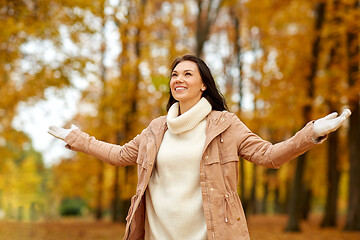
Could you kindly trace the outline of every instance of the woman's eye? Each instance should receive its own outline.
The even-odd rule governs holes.
[[[177,74],[174,73],[170,76],[174,77],[178,75]]]
[[[187,73],[184,75],[188,76],[191,76],[191,73]]]

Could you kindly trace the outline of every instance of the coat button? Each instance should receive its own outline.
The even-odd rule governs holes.
[[[210,191],[213,191],[215,189],[211,188],[210,187]]]
[[[151,166],[154,164],[151,162],[148,164]]]
[[[208,156],[205,156],[205,159],[208,159]]]
[[[224,121],[226,119],[222,118],[221,117],[221,121]]]
[[[240,221],[240,218],[237,218],[237,221]]]

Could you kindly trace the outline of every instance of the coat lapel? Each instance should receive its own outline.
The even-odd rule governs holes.
[[[222,112],[218,111],[211,111],[207,118],[206,137],[203,153],[213,139],[219,135],[227,129],[230,125],[230,123],[224,115],[226,115]]]
[[[156,148],[156,153],[158,152],[164,135],[167,129],[166,118],[166,116],[163,116],[159,118],[150,125],[150,128],[153,133],[155,138]]]

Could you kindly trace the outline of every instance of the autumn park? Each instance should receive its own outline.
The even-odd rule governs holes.
[[[229,107],[252,132],[273,143],[284,141],[292,136],[310,121],[321,118],[332,112],[342,112],[346,107],[353,113],[336,132],[331,133],[323,143],[277,169],[272,169],[250,163],[247,159],[239,158],[238,194],[244,209],[251,239],[316,239],[360,239],[360,0],[354,0],[82,0],[0,0],[0,240],[35,239],[39,240],[71,239],[102,240],[123,238],[131,196],[135,195],[137,180],[137,166],[115,167],[83,153],[76,153],[65,148],[65,143],[50,136],[47,132],[50,125],[68,128],[73,124],[96,139],[120,145],[127,143],[148,126],[151,120],[166,114],[166,106],[169,95],[169,79],[172,60],[187,53],[200,57],[206,61]]]

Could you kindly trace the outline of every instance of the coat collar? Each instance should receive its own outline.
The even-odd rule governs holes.
[[[230,125],[230,121],[228,117],[227,111],[218,111],[212,110],[208,115],[206,121],[206,136],[205,145],[204,149],[206,149],[209,144],[215,137],[219,135],[227,129]],[[155,136],[155,140],[157,144],[158,149],[159,148],[164,134],[168,128],[167,125],[166,120],[166,116],[162,116],[160,117],[155,119],[151,122],[149,127],[154,134]]]
[[[212,140],[223,132],[230,126],[230,122],[227,116],[228,116],[227,111],[211,111],[207,118],[206,137],[204,149],[205,150]]]
[[[206,131],[208,132],[209,127],[211,126],[215,126],[219,127],[227,125],[231,124],[230,123],[227,114],[229,112],[225,111],[219,111],[213,110],[208,114],[207,118],[206,123],[207,121],[207,126]],[[166,115],[154,119],[150,124],[150,127],[154,130],[160,134],[164,134],[167,129],[166,119]]]

